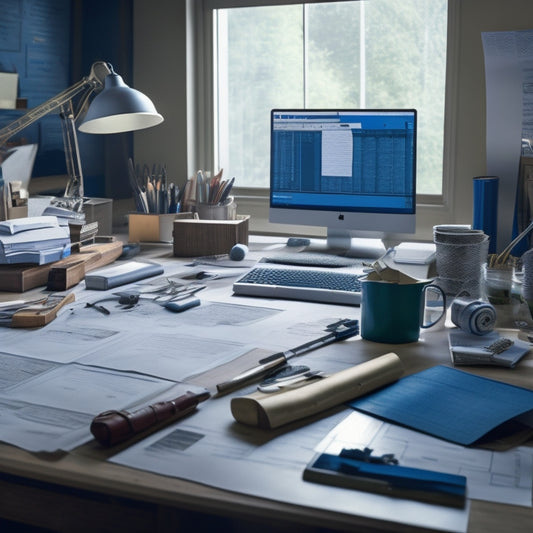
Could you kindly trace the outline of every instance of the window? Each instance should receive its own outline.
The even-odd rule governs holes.
[[[280,5],[257,5],[277,2],[253,2],[253,7],[224,7],[240,3],[220,0],[213,11],[215,111],[214,124],[214,168],[224,168],[225,175],[236,176],[236,184],[243,187],[266,188],[269,184],[269,116],[272,108],[416,108],[419,116],[417,179],[418,194],[442,196],[443,192],[443,159],[447,32],[447,0],[369,0]]]

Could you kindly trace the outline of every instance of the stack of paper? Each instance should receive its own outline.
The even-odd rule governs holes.
[[[27,217],[0,222],[0,264],[32,263],[37,264],[43,264],[56,261],[70,255],[70,244],[71,246],[69,227],[60,227],[56,217],[44,216],[40,217]]]

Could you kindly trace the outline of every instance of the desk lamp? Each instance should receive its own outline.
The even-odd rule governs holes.
[[[98,134],[127,132],[154,126],[162,122],[163,118],[156,110],[150,99],[140,92],[127,86],[119,75],[115,73],[112,66],[105,62],[95,62],[91,68],[90,74],[72,86],[38,106],[0,130],[0,149],[4,146],[10,137],[51,112],[58,111],[62,120],[65,155],[69,179],[63,197],[54,199],[53,204],[58,207],[66,209],[73,216],[79,213],[78,218],[82,218],[84,192],[82,171],[75,125],[77,119],[86,112],[79,127],[82,132]],[[89,98],[98,92],[94,98],[87,109]]]

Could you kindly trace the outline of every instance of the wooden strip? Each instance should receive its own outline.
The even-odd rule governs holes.
[[[69,293],[54,307],[44,311],[40,310],[25,310],[19,311],[13,315],[11,327],[24,328],[43,327],[54,319],[55,319],[59,310],[65,305],[74,301],[75,297],[74,293]]]

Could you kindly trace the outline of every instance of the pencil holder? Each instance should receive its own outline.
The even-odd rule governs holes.
[[[216,204],[200,203],[196,205],[198,215],[201,220],[235,220],[236,216],[237,205],[231,197],[228,202],[222,205]]]
[[[177,257],[192,257],[223,254],[228,254],[235,244],[248,244],[249,215],[237,215],[235,220],[212,220],[190,219],[174,220],[174,242],[173,255]]]

